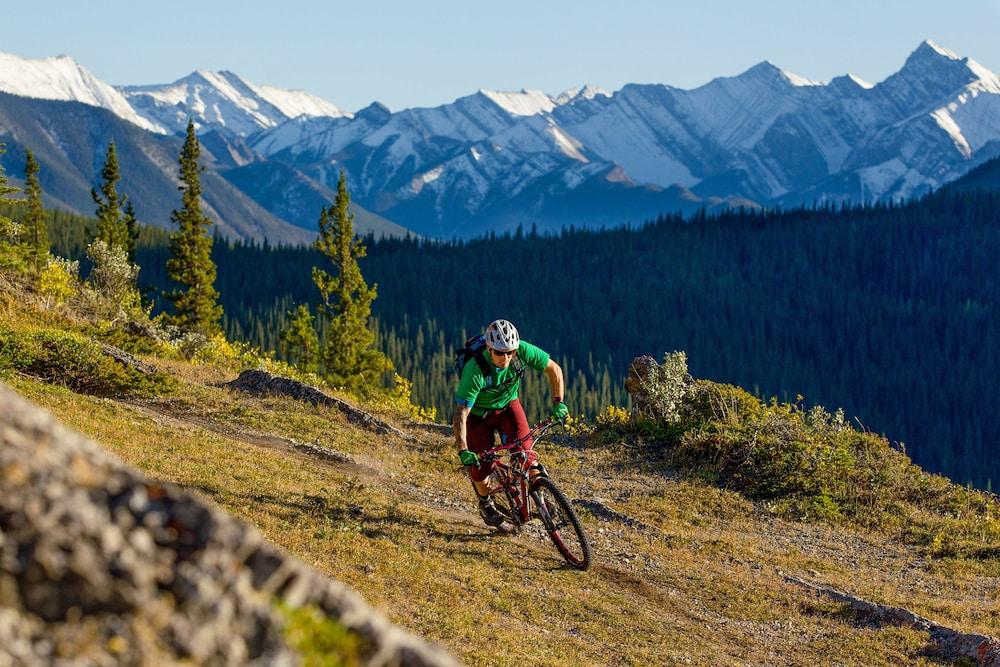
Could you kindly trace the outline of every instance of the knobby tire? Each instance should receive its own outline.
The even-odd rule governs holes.
[[[532,484],[532,497],[547,532],[554,545],[569,565],[574,568],[583,571],[587,570],[591,563],[590,545],[579,520],[567,498],[549,477],[537,477]]]

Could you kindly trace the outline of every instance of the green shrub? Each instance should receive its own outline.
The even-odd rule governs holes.
[[[88,246],[86,252],[93,265],[86,282],[86,288],[83,293],[86,308],[96,316],[114,321],[124,321],[140,315],[146,315],[139,293],[135,286],[139,268],[129,260],[127,251],[123,248],[108,245],[102,239],[97,239]]]
[[[160,373],[144,373],[118,362],[103,352],[99,345],[78,334],[52,329],[13,330],[0,327],[0,373],[21,372],[53,383],[60,384],[80,393],[112,397],[147,397],[171,392],[177,384],[171,376]]]
[[[787,518],[832,522],[845,522],[868,528],[899,530],[906,540],[923,546],[934,556],[986,558],[1000,558],[1000,505],[994,497],[963,487],[922,470],[883,437],[853,429],[839,410],[832,414],[818,406],[806,410],[798,403],[763,402],[739,387],[702,380],[684,382],[681,365],[676,363],[667,371],[670,354],[663,365],[653,369],[652,380],[639,386],[647,396],[665,396],[671,408],[655,418],[647,413],[631,415],[629,419],[615,410],[595,421],[595,437],[627,439],[637,443],[652,442],[673,466],[685,472],[693,479],[734,490]],[[675,353],[673,362],[684,361]]]
[[[83,332],[98,341],[112,345],[132,354],[140,354],[155,355],[162,351],[163,345],[158,338],[158,332],[152,324],[144,324],[139,321],[130,321],[123,326],[104,320],[82,327]]]
[[[739,387],[702,380],[695,380],[678,408],[678,417],[682,422],[691,423],[721,422],[734,424],[748,420],[760,420],[764,407],[758,398]]]
[[[61,306],[77,292],[79,280],[79,262],[71,261],[57,256],[49,256],[48,260],[38,279],[38,290],[49,306]]]
[[[630,371],[630,375],[637,374],[632,391],[643,397],[636,401],[636,413],[640,416],[661,421],[673,422],[678,420],[680,407],[690,390],[692,379],[688,372],[686,353],[679,351],[665,354],[662,364],[657,364],[650,358],[642,358],[642,361],[633,362],[636,366]]]

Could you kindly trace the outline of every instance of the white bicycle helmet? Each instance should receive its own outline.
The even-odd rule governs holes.
[[[513,324],[506,320],[499,319],[490,323],[487,328],[485,333],[487,346],[498,351],[507,351],[516,350],[520,344],[519,334]]]

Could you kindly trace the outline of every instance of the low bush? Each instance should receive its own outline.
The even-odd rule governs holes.
[[[16,330],[0,327],[0,373],[21,372],[71,389],[76,392],[99,396],[126,398],[148,397],[171,392],[177,384],[173,378],[163,373],[145,373],[117,361],[105,353],[98,344],[79,334],[60,330],[35,328],[23,330]]]
[[[693,477],[736,491],[779,514],[794,519],[845,522],[870,528],[901,530],[910,541],[924,545],[934,555],[992,557],[1000,554],[1000,505],[994,496],[968,489],[921,469],[884,437],[852,428],[840,409],[832,414],[818,406],[806,409],[799,403],[764,402],[739,387],[700,380],[685,385],[677,380],[687,374],[677,363],[684,360],[676,354],[667,357],[662,368],[649,373],[653,385],[662,380],[669,385],[660,391],[647,380],[642,387],[646,394],[672,397],[671,417],[651,420],[649,416],[633,414],[629,421],[617,409],[595,421],[596,433],[624,433],[652,444],[669,463]]]
[[[61,306],[77,293],[79,286],[79,262],[71,261],[60,257],[50,256],[38,279],[38,290],[49,307]]]

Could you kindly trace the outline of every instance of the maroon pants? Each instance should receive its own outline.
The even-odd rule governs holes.
[[[515,399],[504,408],[497,410],[491,410],[481,417],[470,415],[467,420],[467,444],[470,450],[478,454],[494,446],[494,432],[500,433],[502,443],[507,443],[529,435],[530,429],[524,412],[519,400]],[[471,478],[478,482],[484,481],[491,471],[490,466],[469,466],[468,470]],[[537,454],[532,450],[533,442],[531,438],[526,438],[523,445],[528,455],[527,463],[531,466],[537,459]]]

